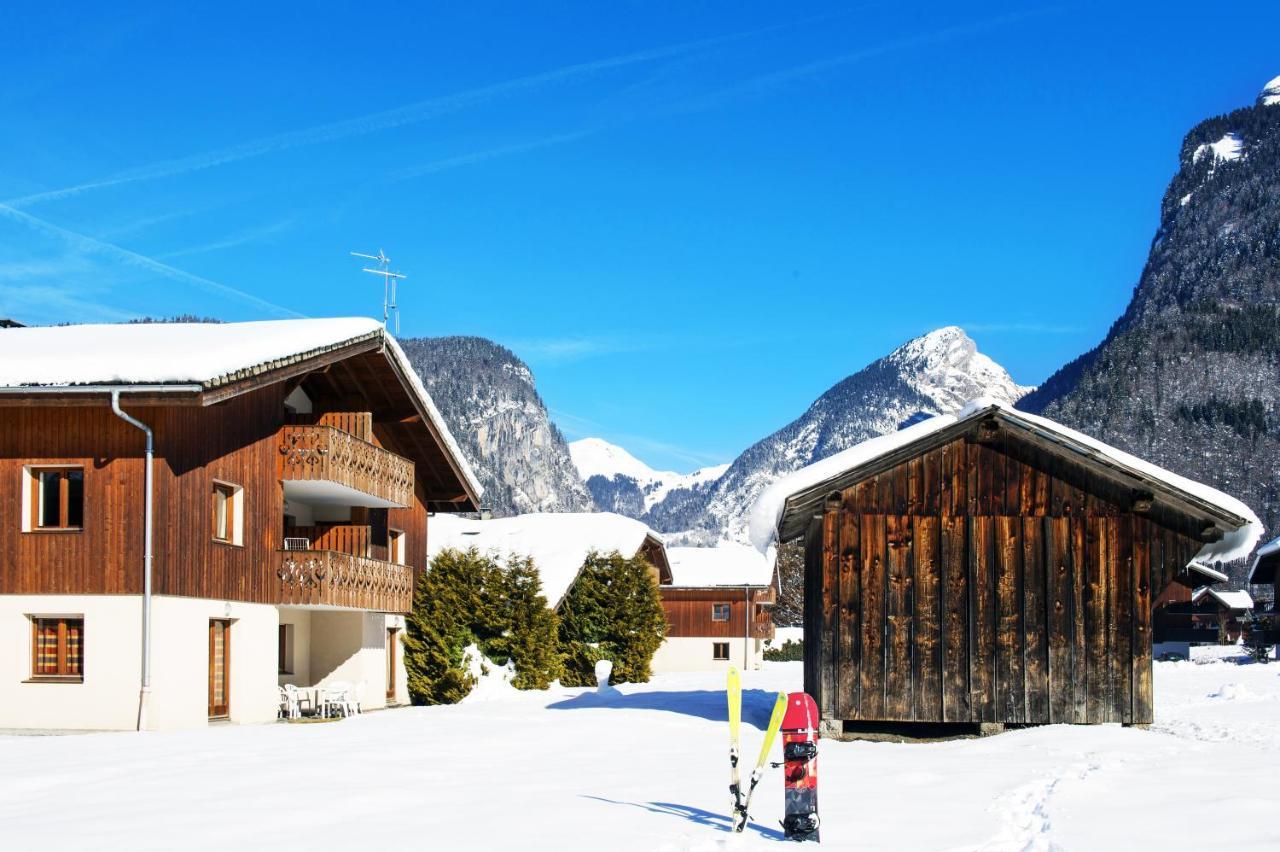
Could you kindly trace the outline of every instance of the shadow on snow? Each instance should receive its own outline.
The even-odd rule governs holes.
[[[567,710],[603,708],[607,709],[650,710],[676,713],[715,721],[728,722],[726,693],[721,690],[706,690],[643,692],[628,694],[612,689],[609,693],[586,692],[548,705],[548,709]],[[755,689],[742,691],[742,723],[762,730],[766,729],[776,698],[776,693]]]
[[[690,806],[663,802],[653,802],[643,803],[618,801],[599,796],[584,794],[580,797],[606,803],[637,808],[651,812],[679,817],[694,823],[727,833],[731,831],[731,819],[729,815],[710,812],[703,809]],[[776,840],[786,839],[782,831],[766,827],[758,823],[748,821],[746,829],[757,833],[763,837]]]

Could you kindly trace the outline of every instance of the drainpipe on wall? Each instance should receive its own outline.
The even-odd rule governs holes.
[[[147,729],[151,687],[151,608],[152,562],[153,440],[153,432],[147,425],[120,409],[120,390],[112,390],[111,397],[112,409],[117,416],[145,433],[144,510],[143,587],[142,660],[137,730],[142,731]]]

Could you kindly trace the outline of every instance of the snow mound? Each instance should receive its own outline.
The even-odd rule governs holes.
[[[1244,140],[1240,135],[1234,132],[1229,132],[1216,142],[1198,146],[1193,153],[1192,162],[1197,163],[1205,156],[1212,153],[1214,163],[1240,160],[1244,155]]]
[[[1259,105],[1263,106],[1276,105],[1280,105],[1280,76],[1277,76],[1266,84],[1259,96]]]
[[[499,666],[485,656],[473,642],[464,649],[463,666],[475,680],[473,689],[461,700],[466,703],[500,700],[508,697],[518,691],[511,682],[515,675],[514,662],[510,661],[504,666]]]
[[[1244,685],[1235,683],[1228,683],[1220,686],[1213,692],[1209,693],[1207,697],[1213,699],[1233,701],[1261,701],[1263,697],[1254,692]]]

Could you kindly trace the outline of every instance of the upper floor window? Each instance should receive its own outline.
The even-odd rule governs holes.
[[[32,679],[83,680],[84,622],[82,617],[54,617],[32,616],[33,637],[32,646]]]
[[[237,545],[242,544],[243,516],[242,506],[243,488],[229,483],[214,481],[212,492],[212,514],[213,536],[215,541]]]
[[[388,550],[389,554],[389,561],[396,564],[406,564],[406,536],[405,532],[401,530],[391,529],[388,536],[389,546]]]
[[[730,617],[730,604],[726,603],[716,603],[712,605],[712,621],[721,622],[729,621]]]
[[[28,468],[30,513],[27,528],[33,530],[77,530],[83,527],[84,501],[84,470],[80,467]]]

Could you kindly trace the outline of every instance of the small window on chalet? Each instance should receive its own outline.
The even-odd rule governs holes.
[[[215,541],[237,545],[242,544],[243,515],[242,508],[242,499],[243,489],[232,484],[215,481],[212,488],[212,534]]]
[[[729,642],[713,642],[713,659],[718,661],[729,660]]]
[[[28,468],[28,494],[30,513],[24,528],[30,530],[79,530],[83,527],[84,505],[84,472],[82,467]]]
[[[730,604],[726,603],[716,603],[712,605],[712,622],[726,622],[730,620]]]
[[[404,531],[392,529],[389,532],[389,561],[396,564],[406,564],[406,553],[405,549],[406,541],[406,535]]]
[[[78,682],[83,680],[84,624],[82,617],[56,617],[32,616],[32,680]]]

